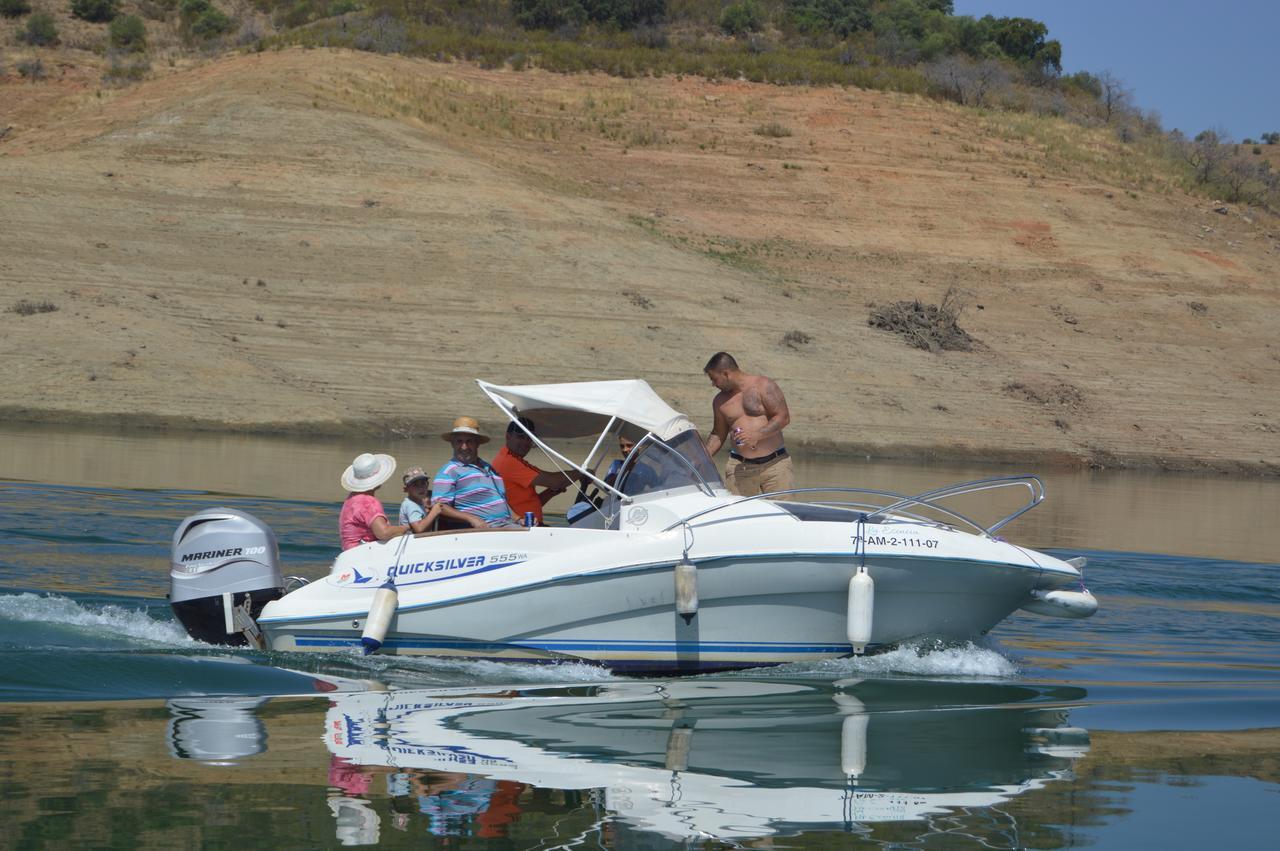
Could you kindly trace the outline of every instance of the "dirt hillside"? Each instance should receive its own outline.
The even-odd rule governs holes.
[[[888,93],[665,78],[636,80],[504,71],[348,52],[287,50],[174,66],[129,89],[100,91],[94,69],[67,62],[45,83],[3,79],[0,88],[0,309],[0,417],[16,419],[310,432],[431,432],[465,412],[493,420],[472,378],[512,383],[639,376],[706,427],[712,392],[699,368],[719,348],[782,383],[792,409],[791,445],[895,454],[1280,473],[1280,224],[1183,194],[1103,132],[1017,116],[991,115]],[[973,352],[929,353],[867,323],[870,306],[908,298],[937,303],[951,286],[965,299],[960,326],[980,342]],[[12,310],[21,299],[58,308],[27,316]]]

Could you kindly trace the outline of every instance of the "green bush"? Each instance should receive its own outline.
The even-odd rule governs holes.
[[[189,38],[202,39],[210,39],[229,32],[234,25],[234,20],[221,11],[208,0],[181,0],[179,7],[179,14],[182,30]]]
[[[750,32],[757,32],[764,26],[765,16],[758,3],[753,0],[743,0],[743,2],[732,4],[724,9],[720,18],[719,25],[724,32],[731,35],[740,35]]]
[[[576,0],[512,0],[512,8],[517,22],[527,29],[555,30],[567,25],[579,26],[586,21],[586,12],[581,3]]]
[[[18,34],[19,39],[35,46],[49,46],[57,44],[59,40],[57,28],[54,19],[49,13],[39,12],[28,17],[26,28]]]
[[[784,0],[784,5],[794,24],[800,30],[806,32],[832,32],[842,37],[848,37],[851,33],[872,29],[871,0]]]
[[[146,28],[144,23],[140,17],[133,15],[126,15],[115,18],[109,26],[109,40],[113,47],[131,52],[145,52],[147,45]]]
[[[73,16],[89,22],[102,23],[108,22],[114,19],[118,13],[117,0],[71,0],[70,7]]]
[[[26,14],[31,11],[30,3],[26,0],[0,0],[0,15],[7,17],[18,17]]]
[[[234,24],[234,20],[214,6],[202,14],[193,24],[191,28],[193,35],[206,39],[215,37],[229,32]]]
[[[580,26],[586,22],[613,25],[626,31],[643,24],[660,21],[666,13],[666,0],[512,0],[512,9],[518,24],[527,29],[555,30],[565,26]]]

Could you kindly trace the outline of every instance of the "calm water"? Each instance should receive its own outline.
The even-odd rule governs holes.
[[[1044,474],[1050,501],[1006,530],[1012,540],[1090,559],[1086,575],[1103,608],[1085,623],[1016,615],[980,645],[907,647],[876,657],[670,681],[628,680],[585,666],[548,667],[333,656],[232,653],[187,640],[166,607],[168,541],[182,516],[214,503],[244,508],[276,528],[288,572],[319,576],[335,553],[336,476],[361,445],[234,438],[54,434],[12,429],[0,433],[0,753],[7,784],[0,806],[0,847],[320,847],[353,846],[482,848],[855,847],[1275,847],[1272,825],[1280,800],[1280,594],[1278,482],[1094,473]],[[844,483],[908,491],[1009,470],[824,461],[800,464],[801,484]],[[407,441],[390,448],[403,463],[436,463],[445,447]]]

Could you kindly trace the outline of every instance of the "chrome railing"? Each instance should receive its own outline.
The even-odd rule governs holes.
[[[771,499],[794,494],[821,493],[839,493],[879,498],[881,502],[839,501],[819,501],[811,504],[857,512],[850,521],[865,517],[865,522],[875,522],[886,517],[908,519],[918,522],[936,524],[938,520],[913,512],[911,508],[925,508],[936,512],[986,537],[994,537],[994,533],[1044,501],[1045,489],[1040,479],[1032,474],[981,479],[959,483],[913,495],[870,489],[841,487],[799,488],[749,496],[708,508],[685,517],[664,528],[664,532],[683,526],[688,526],[695,520],[734,506],[760,499]],[[994,523],[986,526],[940,503],[945,500],[1010,487],[1016,488],[1025,487],[1029,493],[1027,502]]]

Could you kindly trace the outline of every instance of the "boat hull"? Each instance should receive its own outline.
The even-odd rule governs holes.
[[[699,564],[697,574],[700,608],[688,622],[676,612],[673,567],[666,565],[611,570],[473,598],[403,606],[392,619],[381,653],[529,662],[583,661],[634,673],[689,673],[823,660],[852,654],[846,631],[847,588],[856,566],[848,557],[713,559]],[[929,637],[959,640],[984,633],[1026,602],[1040,572],[1023,566],[922,558],[867,559],[876,592],[870,652],[914,638]],[[358,613],[263,625],[271,649],[287,652],[339,652],[359,648],[365,617]]]

